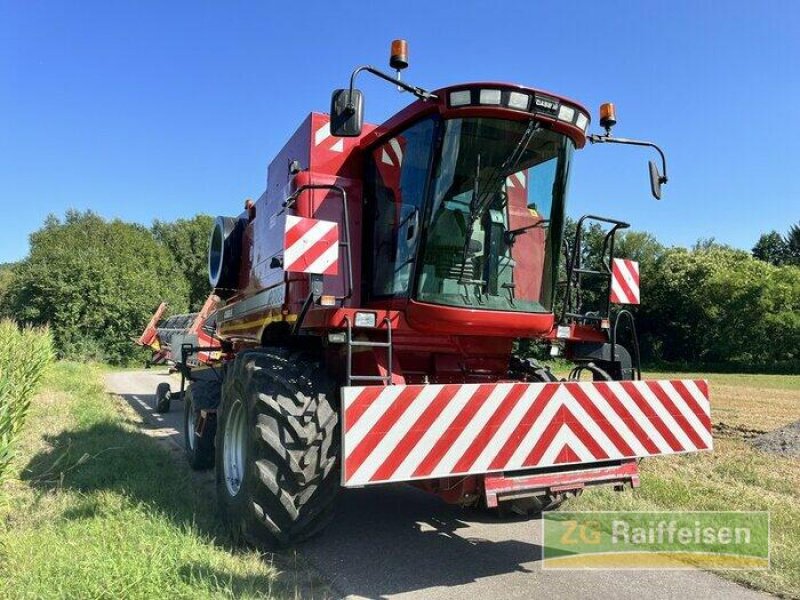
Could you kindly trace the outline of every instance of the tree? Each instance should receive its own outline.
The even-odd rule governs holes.
[[[213,223],[212,217],[205,215],[198,215],[190,219],[179,219],[171,223],[156,220],[153,225],[152,230],[155,237],[168,248],[189,284],[189,305],[192,310],[199,310],[211,291],[211,287],[208,280],[207,267],[209,238]]]
[[[711,237],[698,239],[693,245],[691,249],[696,252],[715,250],[726,250],[737,251],[737,249],[732,246],[719,242],[713,236]]]
[[[59,355],[70,357],[95,357],[117,363],[124,362],[137,355],[130,338],[138,336],[157,305],[165,299],[175,311],[185,310],[188,287],[186,280],[166,247],[156,241],[151,232],[145,227],[116,220],[109,222],[91,212],[69,211],[63,221],[50,215],[41,229],[30,236],[30,255],[15,267],[14,285],[6,300],[7,309],[18,322],[36,325],[49,323]]]
[[[641,278],[644,286],[650,272],[665,249],[650,233],[638,231],[620,230],[615,235],[614,257],[631,259],[639,262]],[[584,224],[581,249],[581,265],[585,268],[601,270],[600,260],[603,256],[603,251],[606,235],[610,227],[593,221],[589,221]],[[582,303],[583,311],[592,310],[604,310],[607,297],[607,281],[598,276],[583,276],[582,281]],[[565,226],[565,239],[570,249],[574,246],[576,221],[567,218]],[[563,265],[560,280],[565,279],[565,265]],[[560,308],[562,300],[555,305]]]
[[[778,232],[774,231],[761,235],[758,241],[752,250],[752,254],[756,259],[778,266],[783,264],[787,261],[788,255],[788,245],[786,241]]]
[[[0,263],[0,315],[3,315],[4,298],[12,286],[14,275],[14,263]]]
[[[647,232],[637,231],[624,231],[617,236],[617,241],[615,247],[615,255],[620,258],[624,258],[636,261],[640,264],[640,271],[644,272],[648,272],[654,267],[658,260],[663,254],[665,250],[664,246],[651,234]]]
[[[785,238],[786,250],[786,262],[800,267],[800,222],[790,228]]]
[[[648,284],[647,300],[640,309],[640,331],[651,338],[651,346],[657,349],[661,358],[672,361],[703,362],[741,362],[749,364],[769,364],[778,361],[798,360],[800,354],[800,269],[793,267],[777,267],[755,259],[746,252],[716,247],[705,250],[668,249],[659,260]]]

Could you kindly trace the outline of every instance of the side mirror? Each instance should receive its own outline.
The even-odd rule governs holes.
[[[661,190],[662,178],[655,163],[651,160],[649,163],[649,174],[650,178],[651,192],[654,197],[659,200],[661,199]]]
[[[357,89],[337,89],[332,93],[330,116],[330,127],[332,135],[338,137],[358,137],[361,133],[363,122],[363,96],[361,91]]]

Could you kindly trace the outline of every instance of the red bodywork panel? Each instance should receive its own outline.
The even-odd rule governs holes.
[[[153,315],[145,328],[142,334],[135,343],[140,346],[148,346],[153,347],[157,342],[157,325],[162,318],[167,308],[167,304],[162,302]]]
[[[627,460],[616,465],[593,467],[593,468],[511,476],[493,474],[484,476],[482,482],[486,505],[491,508],[497,507],[499,501],[513,498],[519,495],[528,495],[532,491],[554,494],[581,491],[587,487],[602,485],[608,485],[638,487],[640,483],[638,465],[635,460]]]
[[[417,330],[439,333],[479,335],[513,337],[542,337],[551,331],[553,324],[553,313],[534,313],[468,309],[416,302],[411,300],[406,307],[406,316],[410,325]]]

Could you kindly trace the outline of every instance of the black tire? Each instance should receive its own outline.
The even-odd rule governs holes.
[[[570,497],[580,495],[580,490],[575,494],[569,494],[559,493],[523,498],[500,503],[495,509],[485,509],[490,511],[499,519],[503,520],[524,517],[535,517],[540,516],[542,512],[556,510]]]
[[[551,371],[549,366],[543,366],[532,359],[521,359],[515,356],[511,356],[509,363],[509,376],[512,380],[531,382],[558,382],[559,380]]]
[[[170,383],[163,382],[158,384],[156,391],[156,412],[161,413],[166,413],[170,411],[171,397],[171,392]]]
[[[221,514],[232,530],[234,537],[264,548],[285,547],[304,541],[322,530],[331,520],[339,484],[339,420],[335,387],[318,361],[305,354],[272,349],[242,352],[227,369],[223,389],[222,407],[217,428],[216,459],[217,497]],[[240,471],[231,465],[234,461],[225,462],[225,452],[231,453],[236,448],[226,449],[226,437],[231,437],[242,417],[245,421]]]
[[[220,395],[220,383],[208,381],[196,381],[189,386],[184,395],[184,419],[183,424],[185,453],[190,466],[195,470],[203,470],[213,467],[215,458],[215,439],[217,420],[217,413],[206,413],[201,433],[197,433],[195,426],[202,418],[201,411],[195,407],[195,398],[199,398],[203,395]]]

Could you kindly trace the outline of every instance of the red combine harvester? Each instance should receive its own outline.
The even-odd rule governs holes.
[[[613,137],[614,105],[601,107],[602,135],[587,135],[590,113],[574,101],[524,86],[498,83],[464,83],[429,92],[400,80],[400,70],[408,66],[405,41],[392,44],[393,77],[367,65],[353,71],[349,88],[334,91],[330,116],[312,112],[269,166],[266,191],[237,217],[217,217],[210,240],[209,275],[216,294],[224,300],[216,315],[216,336],[224,350],[220,369],[188,369],[187,451],[194,467],[215,465],[220,510],[235,532],[258,544],[290,544],[306,539],[327,525],[338,489],[405,481],[441,496],[447,502],[532,513],[558,505],[563,499],[593,485],[638,486],[638,458],[712,449],[707,383],[703,381],[641,381],[637,357],[617,341],[618,323],[633,316],[616,305],[639,303],[638,264],[614,256],[614,235],[628,224],[589,215],[577,221],[576,242],[566,258],[566,281],[558,282],[563,245],[566,195],[574,152],[590,142],[648,145],[660,153],[663,174],[650,162],[651,187],[657,198],[666,179],[665,157],[655,144]],[[363,124],[363,97],[353,82],[368,71],[418,98],[381,126]],[[512,354],[516,340],[542,340],[577,364],[569,378],[562,381],[547,369]],[[608,231],[599,269],[582,266],[580,246],[585,221],[606,223]],[[581,301],[586,280],[600,281],[607,292],[599,309],[586,310]]]

